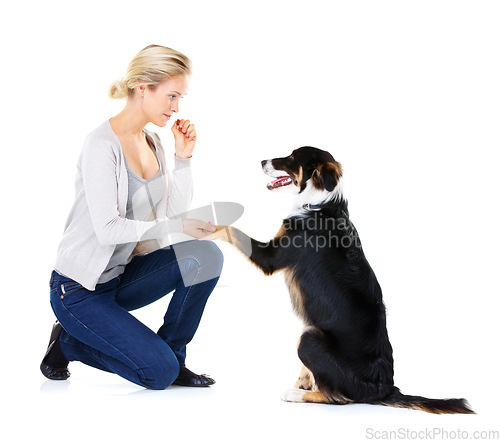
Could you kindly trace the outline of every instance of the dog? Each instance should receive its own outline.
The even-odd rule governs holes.
[[[283,401],[322,403],[341,405],[356,403],[363,403],[415,409],[433,413],[474,413],[465,399],[432,399],[402,394],[393,381],[393,353],[386,327],[386,314],[380,285],[364,254],[357,232],[349,217],[348,205],[342,189],[342,166],[326,151],[308,145],[295,150],[287,157],[262,161],[263,172],[275,179],[266,186],[273,191],[279,188],[290,187],[296,191],[296,203],[293,212],[285,219],[277,235],[267,243],[257,241],[232,226],[219,226],[212,238],[227,241],[241,251],[267,276],[279,271],[284,272],[294,310],[306,325],[298,345],[298,355],[304,366],[294,387],[283,395]]]

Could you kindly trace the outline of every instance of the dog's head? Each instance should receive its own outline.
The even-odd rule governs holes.
[[[297,186],[299,194],[308,189],[329,193],[334,191],[339,183],[342,176],[342,169],[341,164],[336,161],[331,154],[326,151],[317,148],[306,146],[295,150],[287,157],[271,159],[262,161],[262,166],[263,170],[266,174],[276,178],[267,185],[268,189],[273,190],[291,185]]]

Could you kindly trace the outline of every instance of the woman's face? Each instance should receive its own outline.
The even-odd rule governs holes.
[[[156,89],[153,90],[147,87],[144,94],[143,101],[143,109],[149,122],[161,127],[165,126],[174,112],[178,112],[179,108],[179,100],[186,94],[188,86],[188,77],[183,75],[178,75],[166,80],[158,85]]]

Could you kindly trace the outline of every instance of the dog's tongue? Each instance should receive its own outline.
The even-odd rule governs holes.
[[[267,184],[267,189],[272,190],[280,187],[285,186],[291,183],[291,177],[287,176],[282,176],[271,182]]]

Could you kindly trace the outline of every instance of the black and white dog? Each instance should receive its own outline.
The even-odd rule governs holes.
[[[267,275],[280,271],[284,271],[294,310],[304,321],[305,329],[300,339],[298,352],[303,368],[294,389],[287,391],[282,398],[286,401],[339,404],[366,403],[418,409],[433,413],[473,413],[465,399],[432,399],[402,394],[393,382],[393,354],[386,327],[386,314],[379,283],[363,252],[356,230],[349,218],[348,206],[342,191],[342,167],[328,152],[312,147],[300,147],[287,157],[263,161],[262,166],[265,173],[275,178],[267,187],[272,190],[286,186],[296,186],[297,202],[294,212],[284,220],[281,229],[269,243],[258,242],[236,228],[220,226],[214,237],[227,241],[246,254],[251,261]]]

